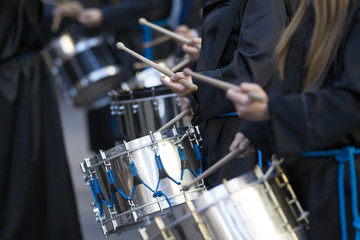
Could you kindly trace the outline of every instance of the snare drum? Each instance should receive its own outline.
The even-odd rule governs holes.
[[[204,193],[198,198],[192,201],[188,201],[188,205],[183,205],[178,208],[172,213],[154,218],[155,222],[140,230],[143,239],[187,239],[198,240],[202,239],[231,240],[287,240],[308,239],[306,233],[309,223],[306,212],[304,212],[297,199],[282,169],[278,165],[273,167],[264,175],[260,168],[256,167],[253,171],[237,178],[235,178]]]
[[[95,199],[93,206],[97,221],[100,222],[104,235],[126,230],[139,226],[157,215],[164,213],[188,200],[196,199],[205,189],[203,181],[185,193],[181,189],[181,183],[188,183],[201,173],[201,158],[199,158],[198,134],[192,126],[178,128],[168,129],[161,132],[157,132],[116,146],[92,158],[86,159],[81,165],[85,180],[90,186]]]
[[[69,105],[82,106],[87,106],[107,96],[109,90],[118,88],[124,79],[112,53],[103,36],[85,37],[80,34],[80,36],[75,36],[69,32],[64,32],[58,37],[51,41],[42,52],[46,62],[62,94]]]
[[[121,92],[113,91],[110,93],[112,100],[110,110],[111,108],[111,114],[115,120],[116,124],[116,131],[119,139],[130,140],[146,135],[151,131],[155,131],[160,128],[181,112],[181,105],[180,98],[168,88],[165,86],[156,86],[158,87],[145,88],[132,91]],[[187,125],[186,119],[181,119],[176,126],[178,127]]]

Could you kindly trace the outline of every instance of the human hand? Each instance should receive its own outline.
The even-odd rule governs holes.
[[[198,60],[200,53],[200,48],[202,40],[201,38],[194,38],[188,43],[183,45],[182,48],[185,53],[192,59],[192,61],[196,62]]]
[[[254,152],[254,148],[251,144],[249,140],[240,132],[237,132],[234,139],[229,148],[229,152],[230,150],[231,152],[237,149],[241,150],[243,152],[236,157],[238,158],[244,157]]]
[[[84,24],[89,27],[95,27],[101,24],[101,23],[103,19],[102,11],[100,9],[94,8],[90,8],[81,12],[78,16],[78,18],[77,18],[79,22]]]
[[[262,121],[269,120],[270,118],[267,101],[256,101],[251,99],[248,94],[252,93],[267,99],[267,95],[260,85],[252,83],[242,83],[238,90],[233,89],[229,89],[225,95],[233,102],[237,112],[239,116],[245,119],[256,121]]]
[[[185,87],[182,84],[178,83],[178,80],[183,79],[191,83],[193,83],[191,76],[184,76],[186,75],[182,72],[177,72],[179,73],[175,73],[168,81],[166,78],[161,78],[160,80],[164,85],[168,87],[179,96],[182,97],[184,97],[192,93],[192,90]]]
[[[188,39],[192,39],[193,37],[192,31],[191,30],[188,26],[184,25],[180,25],[175,29],[175,33],[176,33]],[[180,42],[175,40],[177,43],[177,44],[181,45],[184,44]]]

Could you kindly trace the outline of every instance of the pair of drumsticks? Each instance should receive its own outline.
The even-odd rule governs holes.
[[[192,181],[186,185],[182,185],[183,190],[186,191],[193,185],[200,181],[214,172],[219,168],[243,152],[239,149],[236,149],[225,156],[216,163],[202,174],[197,177]],[[233,89],[238,90],[240,87],[236,85],[218,80],[192,71],[186,68],[183,71],[185,75],[191,76],[199,80],[207,83],[213,86],[224,90]],[[122,43],[118,42],[116,45],[118,49],[123,50],[127,52],[160,72],[169,77],[173,77],[174,72],[168,69],[157,64],[135,52],[129,49]],[[160,32],[185,44],[189,43],[191,40],[184,37],[159,26],[149,22],[146,19],[142,18],[138,20],[140,24],[149,26],[151,28]],[[161,131],[173,125],[179,120],[185,116],[190,113],[190,108],[184,111],[170,121],[157,131]],[[252,101],[266,102],[269,100],[265,97],[261,96],[254,93],[249,92],[245,94],[247,94]],[[195,84],[189,82],[184,79],[181,79],[177,81],[187,88],[197,92],[198,88]]]
[[[239,86],[229,83],[197,73],[194,72],[187,68],[183,70],[184,74],[194,77],[201,81],[205,82],[216,87],[224,90],[233,89],[238,90]],[[172,77],[175,73],[170,70],[157,64],[152,61],[129,49],[122,43],[118,42],[116,45],[118,49],[123,50],[127,52],[150,66],[154,68],[168,77]],[[184,37],[171,31],[147,21],[145,18],[140,18],[139,21],[140,24],[148,26],[155,30],[156,30],[181,42],[185,44],[189,43],[191,40]],[[198,87],[194,84],[189,82],[184,79],[181,79],[177,81],[187,88],[193,91],[197,91]],[[268,100],[262,96],[250,92],[246,93],[250,98],[251,100],[256,101],[265,102]]]

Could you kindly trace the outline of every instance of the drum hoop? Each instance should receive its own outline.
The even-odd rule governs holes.
[[[74,42],[74,50],[70,55],[70,53],[66,55],[65,59],[61,59],[66,61],[78,54],[88,50],[94,47],[100,46],[104,41],[103,37],[101,36],[94,36],[96,37],[85,38],[77,42]],[[62,37],[69,37],[70,41],[74,40],[73,39],[70,33],[65,33],[51,41],[50,45],[50,49],[54,49],[58,52],[59,48],[62,50],[60,42]]]
[[[112,104],[118,104],[116,105],[123,104],[132,103],[136,102],[136,103],[145,101],[150,100],[166,98],[175,97],[173,96],[177,97],[178,96],[174,93],[172,93],[163,95],[151,96],[137,99],[121,100],[112,101]]]
[[[118,67],[113,65],[106,65],[108,66],[104,66],[93,71],[88,73],[87,75],[83,76],[75,86],[75,87],[77,90],[81,90],[81,88],[89,86],[89,85],[105,78],[114,76],[118,74],[119,74],[120,71]]]
[[[160,202],[163,202],[167,200],[164,198],[160,198],[162,199],[158,199],[158,202],[147,203],[142,205],[126,211],[119,214],[117,214],[110,219],[106,219],[101,222],[102,225],[104,225],[125,215],[131,214],[136,211],[152,205],[157,205],[159,201]],[[170,196],[169,195],[169,199],[171,199],[185,195],[185,199],[184,204],[186,201],[186,195],[198,192],[203,191],[202,187],[197,189],[193,189],[188,191],[184,194],[178,194]],[[140,218],[146,217],[148,215],[143,215],[145,216],[141,216]],[[183,204],[181,203],[177,205],[176,206]],[[170,209],[168,208],[167,208],[165,209]],[[130,224],[129,224],[127,225],[132,225]]]
[[[132,149],[126,150],[116,154],[115,155],[105,159],[102,159],[102,161],[100,161],[89,167],[90,170],[93,170],[94,168],[99,166],[106,162],[111,161],[116,158],[123,156],[121,155],[126,155],[131,153],[137,150],[154,145],[155,144],[156,144],[170,140],[172,140],[178,138],[178,136],[174,136],[164,139],[156,140],[153,142],[142,145]]]

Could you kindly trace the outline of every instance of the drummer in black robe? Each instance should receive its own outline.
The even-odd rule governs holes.
[[[65,151],[56,97],[46,66],[38,52],[42,47],[40,32],[37,28],[41,13],[41,5],[39,0],[0,0],[0,7],[0,79],[0,109],[1,113],[0,122],[0,151],[2,155],[0,159],[0,239],[4,240],[13,239],[82,239],[81,231],[78,219],[72,184]]]
[[[246,81],[256,82],[267,89],[271,83],[271,78],[275,71],[275,63],[273,59],[273,52],[279,38],[289,21],[289,10],[297,5],[287,0],[288,5],[282,0],[254,0],[250,1],[210,0],[205,3],[203,10],[202,39],[200,55],[197,64],[196,71],[211,77],[236,84]],[[164,84],[168,86],[181,96],[187,95],[191,102],[192,109],[194,113],[192,124],[199,125],[209,165],[211,166],[228,153],[228,149],[236,131],[244,121],[237,117],[234,106],[226,97],[224,91],[197,80],[192,80],[199,87],[198,91],[189,96],[190,92],[175,81],[186,76],[182,73],[176,73],[170,82],[162,80]],[[208,182],[210,187],[220,184],[223,178],[231,179],[253,169],[257,162],[255,154],[238,161],[234,161],[225,166],[209,177]],[[190,76],[185,79],[191,81]]]
[[[229,90],[228,97],[233,100],[241,117],[257,122],[246,124],[254,126],[246,129],[239,129],[254,145],[261,143],[263,138],[253,132],[260,126],[266,132],[273,151],[279,157],[285,157],[284,168],[301,204],[309,213],[309,239],[323,240],[360,239],[359,194],[360,164],[360,53],[360,0],[308,1],[302,0],[297,13],[278,45],[279,68],[283,81],[280,92],[271,91],[268,103],[251,102],[244,93],[253,92],[267,96],[258,84],[242,84],[240,91]],[[230,150],[234,150],[241,143],[236,138]]]

